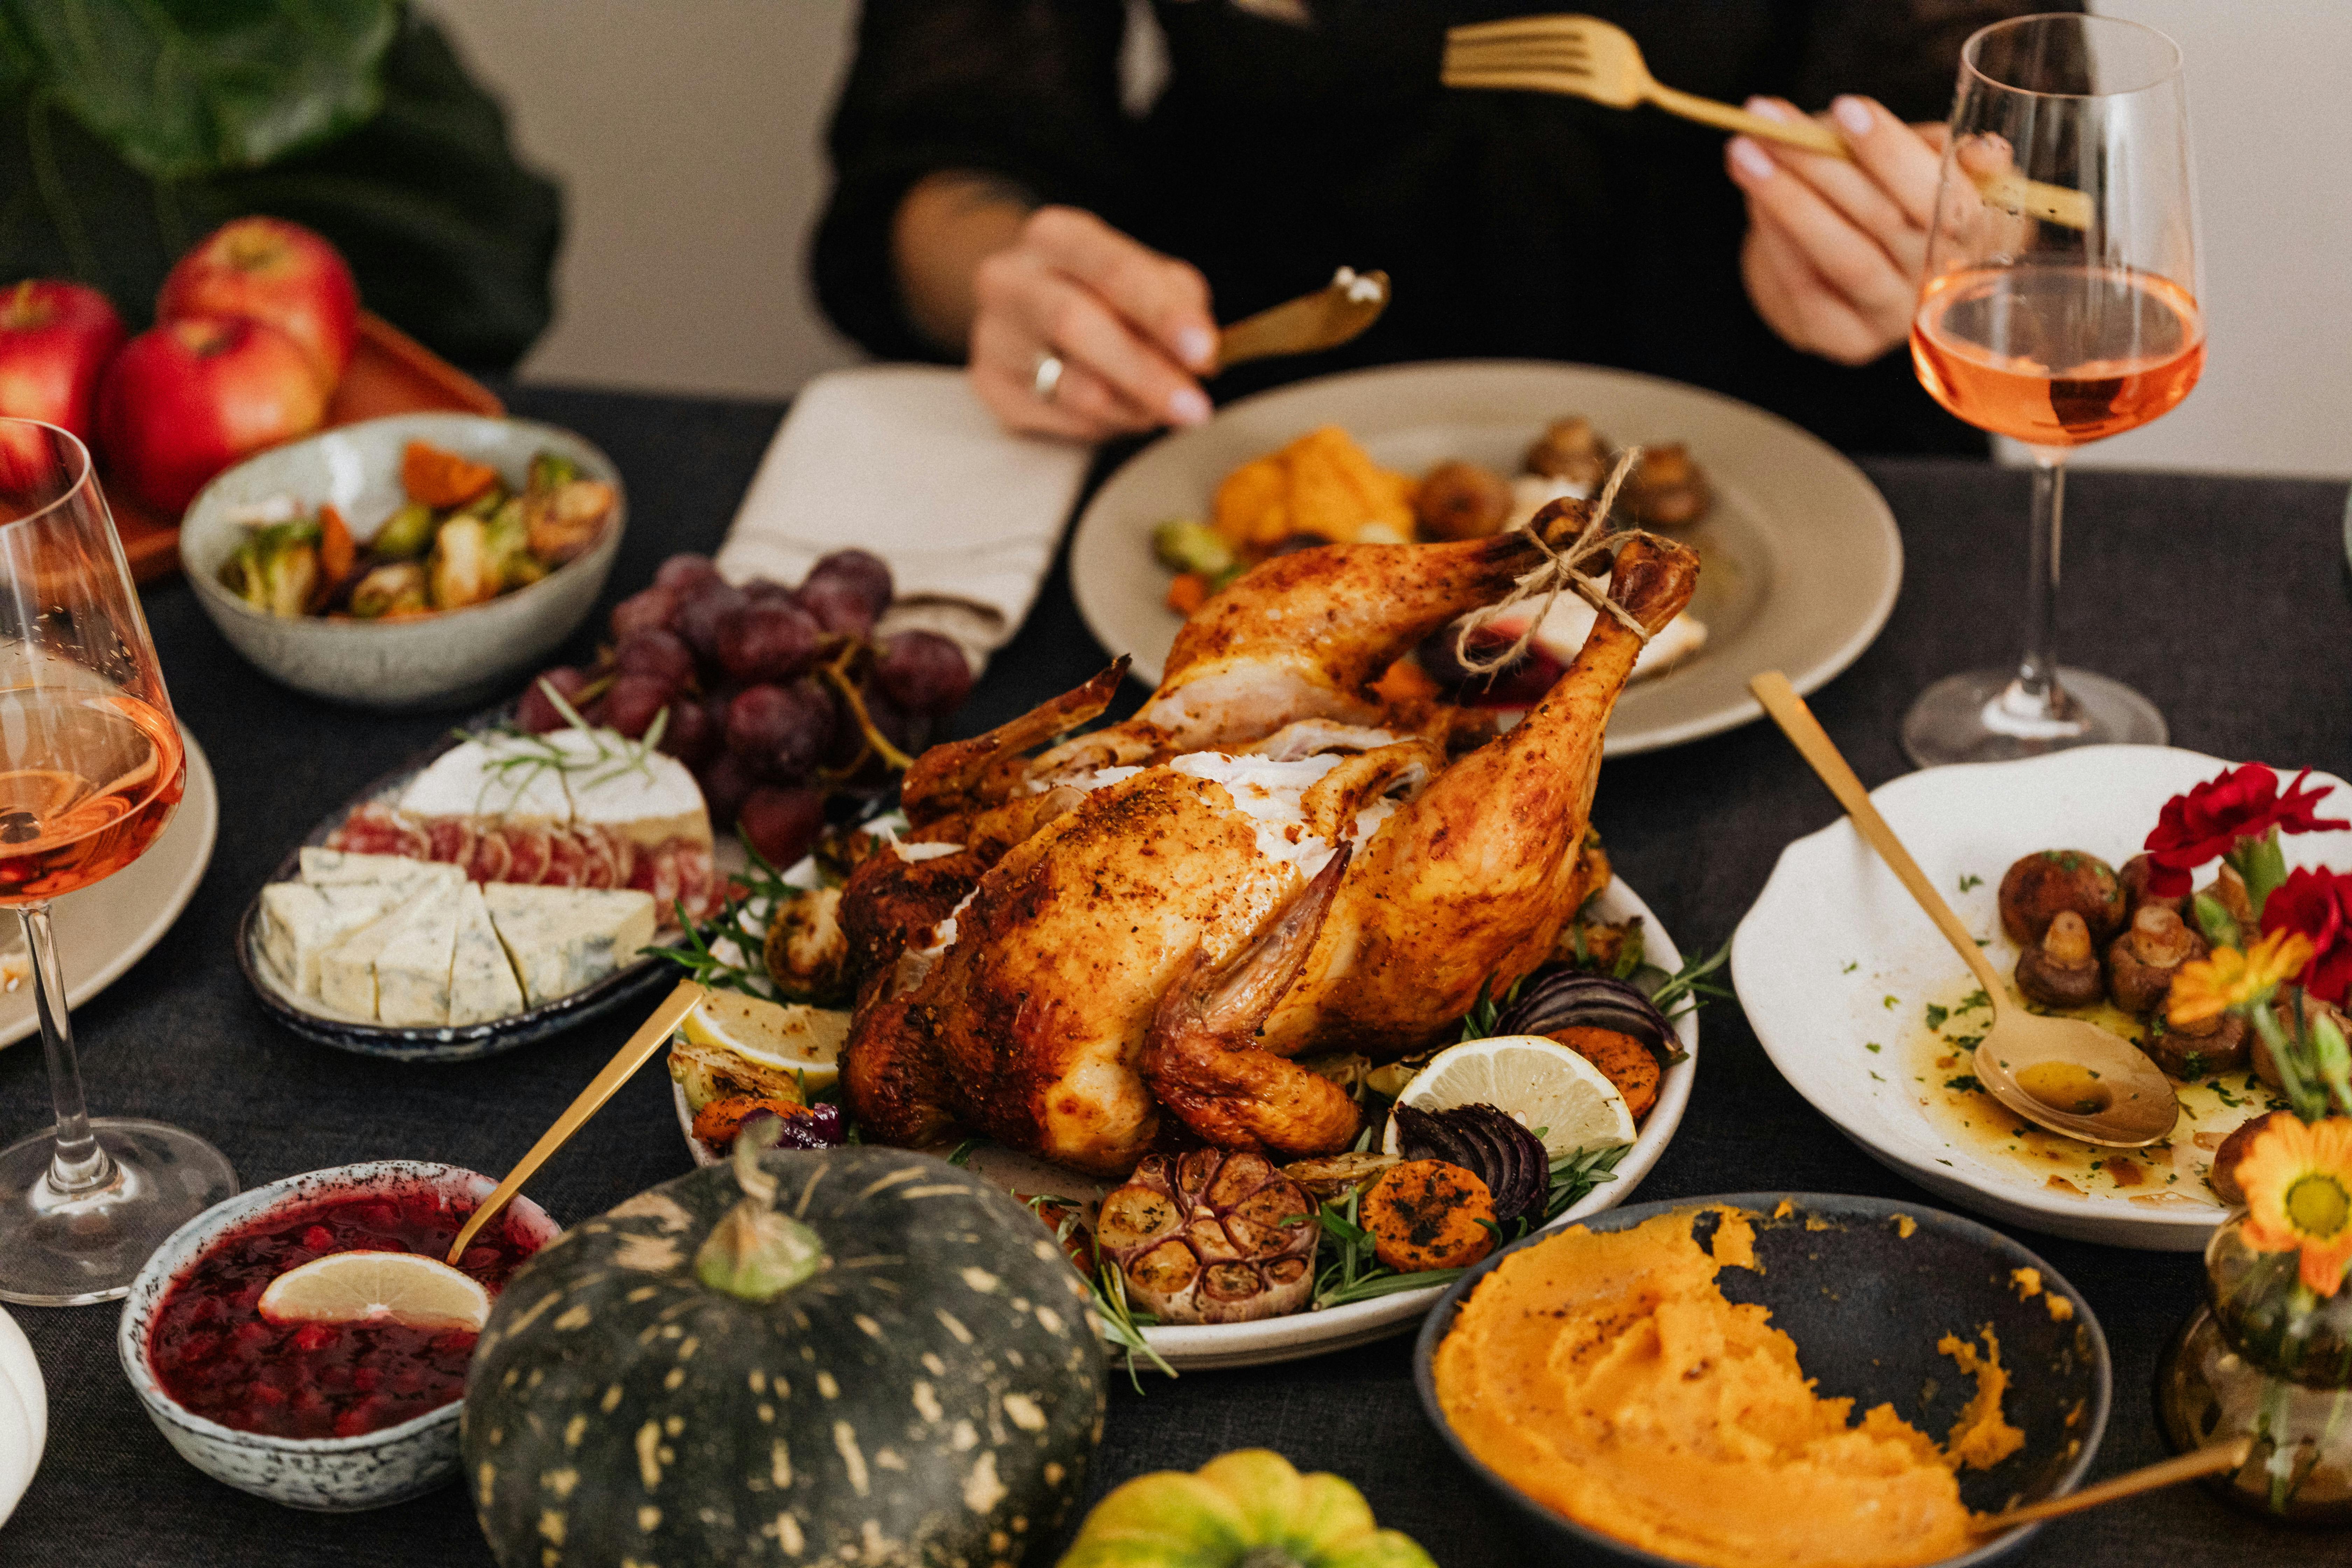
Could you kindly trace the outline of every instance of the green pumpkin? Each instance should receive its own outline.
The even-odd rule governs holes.
[[[469,1368],[462,1437],[466,1475],[485,1534],[503,1568],[683,1568],[737,1563],[1016,1563],[1031,1542],[1051,1535],[1077,1495],[1103,1417],[1103,1361],[1083,1283],[1033,1214],[1003,1192],[937,1158],[877,1147],[776,1153],[747,1133],[734,1161],[660,1185],[570,1231],[520,1268],[499,1300]]]
[[[1326,1472],[1301,1476],[1283,1457],[1269,1450],[1250,1448],[1222,1455],[1194,1473],[1158,1472],[1131,1479],[1113,1490],[1090,1512],[1057,1568],[1436,1568],[1429,1554],[1400,1531],[1379,1529],[1364,1497],[1345,1480]]]

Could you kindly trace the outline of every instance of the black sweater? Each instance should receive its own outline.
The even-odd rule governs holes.
[[[1544,10],[1528,0],[1153,0],[1171,62],[1166,89],[1139,120],[1121,110],[1119,61],[1127,18],[1118,0],[867,0],[829,142],[838,178],[811,258],[819,297],[836,325],[882,356],[939,357],[907,324],[889,254],[892,216],[909,185],[933,170],[965,167],[1010,175],[1043,200],[1076,205],[1203,269],[1223,321],[1325,283],[1339,264],[1387,269],[1395,283],[1392,308],[1362,339],[1332,353],[1244,368],[1213,384],[1217,397],[1353,365],[1454,356],[1547,357],[1627,367],[1709,386],[1777,411],[1850,450],[1983,452],[1984,437],[1941,413],[1917,386],[1904,350],[1854,370],[1790,350],[1757,317],[1739,279],[1742,198],[1721,168],[1723,133],[1643,107],[1628,112],[1545,94],[1449,91],[1438,83],[1444,29],[1460,22]],[[1948,113],[1959,46],[1977,26],[2054,5],[2002,0],[1579,0],[1634,36],[1660,82],[1730,102],[1765,92],[1817,110],[1840,91],[1865,92],[1915,122]]]

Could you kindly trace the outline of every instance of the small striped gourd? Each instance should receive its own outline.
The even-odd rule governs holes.
[[[570,1231],[518,1271],[499,1300],[470,1367],[462,1432],[465,1474],[485,1533],[502,1568],[691,1568],[698,1564],[837,1563],[1010,1564],[1056,1528],[1079,1490],[1103,1414],[1103,1361],[1083,1283],[1034,1215],[1005,1193],[945,1161],[878,1146],[779,1153],[745,1136],[734,1162],[667,1182]]]
[[[1223,1453],[1195,1472],[1158,1472],[1132,1479],[1112,1490],[1088,1515],[1056,1568],[1436,1568],[1427,1552],[1402,1532],[1379,1528],[1364,1498],[1351,1484],[1330,1473],[1300,1474],[1279,1454],[1263,1448]]]

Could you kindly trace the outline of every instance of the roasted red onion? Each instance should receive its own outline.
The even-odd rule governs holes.
[[[1524,1214],[1540,1221],[1540,1209],[1549,1189],[1549,1163],[1544,1146],[1531,1131],[1493,1105],[1474,1104],[1431,1112],[1401,1104],[1394,1110],[1402,1152],[1406,1160],[1434,1159],[1465,1168],[1480,1177],[1491,1193],[1498,1224],[1507,1224]]]
[[[1682,1058],[1681,1045],[1670,1021],[1643,992],[1628,982],[1582,972],[1557,961],[1535,969],[1521,987],[1518,996],[1497,1018],[1495,1034],[1545,1036],[1570,1027],[1597,1027],[1627,1035],[1642,1041],[1664,1060],[1671,1063]]]
[[[767,1109],[755,1110],[744,1117],[738,1130],[738,1136],[757,1121],[769,1120],[780,1122],[777,1147],[788,1149],[820,1149],[841,1146],[846,1140],[841,1106],[834,1103],[822,1102],[808,1106],[804,1113],[783,1116]]]

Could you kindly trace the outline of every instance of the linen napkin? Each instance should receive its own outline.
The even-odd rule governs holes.
[[[971,392],[961,371],[891,363],[829,373],[803,386],[764,456],[715,562],[724,575],[738,583],[756,575],[796,584],[820,555],[853,545],[877,553],[892,568],[899,601],[882,622],[885,632],[916,626],[945,635],[961,646],[977,669],[1018,630],[1049,567],[1091,456],[1087,447],[1007,434]]]

